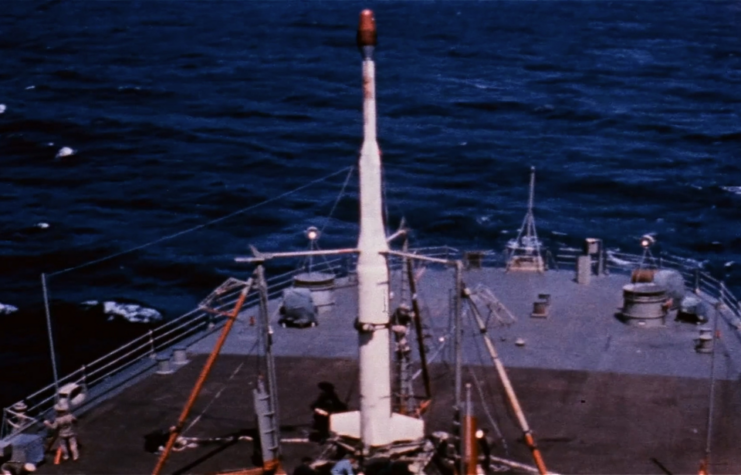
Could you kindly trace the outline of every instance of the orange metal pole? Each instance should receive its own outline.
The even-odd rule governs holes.
[[[203,369],[178,420],[177,424],[171,432],[169,440],[151,475],[159,475],[173,447],[178,436],[181,432],[191,409],[205,382],[234,323],[252,285],[253,278],[250,278],[242,291],[233,311],[229,317],[212,352]]]
[[[700,466],[698,473],[698,475],[709,475],[708,466],[708,459],[706,458],[701,461]]]
[[[477,475],[478,461],[478,453],[477,440],[475,435],[477,425],[476,418],[469,414],[465,416],[464,423],[465,451],[464,455],[466,460],[465,465],[465,473],[468,475]]]
[[[472,311],[472,315],[477,324],[501,381],[508,399],[517,418],[523,433],[525,441],[530,449],[535,463],[539,471],[540,475],[547,475],[547,469],[539,449],[536,444],[530,428],[512,386],[503,364],[500,359],[492,340],[489,336],[484,322],[475,304],[470,298],[470,291],[464,286],[464,295],[468,300]]]
[[[546,475],[548,472],[541,454],[536,444],[531,432],[525,433],[525,439],[528,445],[532,452],[532,455],[540,474],[542,475]]]

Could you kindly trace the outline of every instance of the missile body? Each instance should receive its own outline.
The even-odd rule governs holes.
[[[362,52],[364,134],[359,161],[360,193],[360,229],[358,245],[359,253],[357,268],[359,297],[358,302],[359,340],[361,439],[369,446],[386,444],[389,438],[387,433],[391,416],[390,348],[388,287],[389,277],[385,256],[381,253],[388,250],[383,219],[381,162],[376,133],[375,69],[373,55],[375,44],[375,26],[372,13],[366,9],[361,14],[358,36],[358,45]]]
[[[391,365],[390,346],[389,275],[385,253],[388,249],[383,217],[381,159],[376,134],[375,68],[373,56],[376,40],[375,22],[371,10],[361,12],[357,40],[362,55],[364,136],[359,159],[360,201],[360,228],[358,246],[359,255],[357,265],[358,288],[359,376],[360,412],[332,414],[330,421],[331,429],[338,434],[359,438],[366,449],[382,446],[401,440],[414,440],[423,436],[424,424],[422,420],[391,413]]]

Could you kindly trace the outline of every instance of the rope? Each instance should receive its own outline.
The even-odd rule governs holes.
[[[337,197],[319,232],[319,237],[313,245],[319,250],[318,242],[322,235],[345,192],[347,186],[354,171],[355,167],[351,165],[342,187]],[[332,268],[328,261],[327,256],[321,256],[327,269],[327,271],[332,272]],[[307,256],[303,262],[310,262],[311,256]],[[311,269],[309,269],[310,273]]]
[[[493,427],[497,435],[501,441],[506,455],[509,456],[509,448],[503,435],[498,425],[495,420],[490,413],[487,405],[485,399],[484,394],[479,381],[472,369],[471,369],[469,365],[468,369],[470,374],[474,381],[476,387],[479,394],[482,406],[487,417],[490,423]]]
[[[389,223],[389,215],[388,208],[389,202],[393,210],[399,214],[397,215],[404,217],[406,212],[402,209],[396,201],[391,201],[387,200],[387,190],[389,190],[392,195],[399,191],[397,187],[396,190],[393,186],[389,186],[386,180],[383,180],[383,195],[385,218],[386,224],[387,234],[390,234]]]
[[[227,387],[226,383],[204,408],[201,412],[181,433],[181,437],[195,425],[201,418],[205,414],[208,409],[222,393]],[[227,381],[230,381],[234,378],[244,365],[243,361],[231,374]],[[257,339],[250,349],[247,354],[249,357],[252,353],[257,345],[258,342]]]
[[[182,433],[183,435],[194,426],[201,418],[206,412],[216,399],[220,397],[220,396],[227,387],[226,383],[208,403],[201,412],[188,426]],[[241,363],[230,376],[227,381],[231,381],[241,369],[245,363]]]
[[[342,169],[277,196],[267,199],[261,202],[236,211],[227,215],[196,226],[158,239],[127,250],[116,253],[75,266],[47,274],[47,277],[56,276],[106,261],[173,239],[228,219],[284,198],[304,189],[333,177],[348,169],[355,168],[351,166]]]
[[[485,411],[491,422],[500,440],[505,451],[505,455],[509,457],[509,448],[507,444],[506,440],[501,431],[499,427],[493,419],[490,414],[486,405],[483,401],[483,395],[482,398],[482,403],[484,406]],[[475,347],[476,347],[477,355],[482,366],[486,366],[482,356],[481,348],[479,344],[478,339],[474,337],[473,339]],[[485,379],[485,382],[487,390],[492,395],[494,392],[489,385],[488,379]],[[478,387],[478,383],[474,375],[474,379]],[[469,300],[469,306],[472,304]]]
[[[344,183],[341,190],[336,199],[333,205],[320,230],[319,237],[321,238],[324,230],[328,224],[340,201],[345,191],[351,177],[356,167],[352,166],[349,169],[349,170]]]

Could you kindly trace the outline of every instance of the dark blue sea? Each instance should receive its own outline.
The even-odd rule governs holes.
[[[305,250],[304,228],[323,226],[362,142],[361,64],[354,37],[361,8],[373,7],[378,27],[377,74],[379,137],[384,159],[389,226],[394,229],[403,215],[414,231],[413,246],[445,244],[461,248],[501,249],[518,229],[525,211],[529,166],[538,167],[535,213],[540,234],[549,246],[578,245],[586,236],[603,238],[609,248],[640,253],[638,239],[645,233],[656,233],[658,251],[695,259],[732,284],[741,280],[729,263],[741,257],[741,129],[741,1],[486,1],[332,2],[242,1],[6,0],[0,22],[0,190],[0,302],[18,307],[18,312],[0,317],[0,403],[8,403],[52,380],[42,309],[41,273],[51,274],[48,282],[61,369],[65,373],[146,330],[146,325],[106,321],[78,314],[75,305],[85,300],[134,299],[173,317],[193,306],[229,275],[245,276],[248,270],[232,262],[252,244],[263,250]],[[354,245],[357,231],[357,188],[354,176],[320,240],[323,248]],[[259,203],[337,171],[333,177],[280,200],[158,244],[71,271],[62,271],[163,238]],[[75,154],[55,159],[62,146]]]

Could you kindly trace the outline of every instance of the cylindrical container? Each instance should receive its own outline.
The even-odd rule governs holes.
[[[699,330],[700,334],[695,348],[698,353],[705,353],[707,354],[712,353],[714,340],[713,342],[712,328],[706,327],[701,327]]]
[[[166,355],[157,355],[157,369],[156,373],[163,375],[171,374],[174,372],[170,364],[170,357]]]
[[[662,287],[652,283],[636,283],[623,286],[623,291],[624,303],[621,315],[626,324],[650,327],[656,327],[663,326],[665,322],[666,312],[665,302],[667,298],[666,295],[666,290]]]
[[[544,301],[535,301],[533,304],[533,310],[532,315],[535,316],[545,316],[547,313],[548,304]]]
[[[174,347],[173,352],[172,363],[179,366],[187,364],[189,362],[186,351],[186,347]]]

